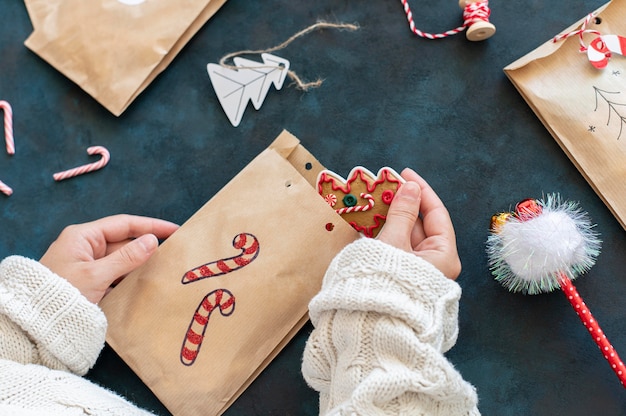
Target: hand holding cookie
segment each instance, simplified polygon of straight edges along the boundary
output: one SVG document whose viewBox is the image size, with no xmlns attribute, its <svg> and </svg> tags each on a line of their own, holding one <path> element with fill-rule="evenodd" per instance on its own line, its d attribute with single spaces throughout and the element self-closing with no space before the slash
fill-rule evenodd
<svg viewBox="0 0 626 416">
<path fill-rule="evenodd" d="M 456 279 L 461 272 L 461 263 L 457 252 L 455 232 L 448 211 L 438 196 L 425 180 L 412 170 L 407 168 L 403 171 L 401 176 L 406 182 L 398 191 L 389 208 L 385 225 L 378 236 L 379 240 L 421 257 L 435 266 L 448 278 Z"/>
</svg>

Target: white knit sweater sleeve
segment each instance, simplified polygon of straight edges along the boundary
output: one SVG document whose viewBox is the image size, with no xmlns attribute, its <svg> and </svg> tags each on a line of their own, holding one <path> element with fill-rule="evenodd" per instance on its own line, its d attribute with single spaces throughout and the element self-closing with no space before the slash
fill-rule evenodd
<svg viewBox="0 0 626 416">
<path fill-rule="evenodd" d="M 461 290 L 457 283 L 447 278 L 427 261 L 374 239 L 363 238 L 346 247 L 332 262 L 324 278 L 322 289 L 309 305 L 311 321 L 315 327 L 305 347 L 301 372 L 308 384 L 320 393 L 320 415 L 479 415 L 476 392 L 473 386 L 465 381 L 443 354 L 455 344 L 458 332 L 458 306 Z"/>
<path fill-rule="evenodd" d="M 40 364 L 50 368 L 64 370 L 83 375 L 92 367 L 103 347 L 107 324 L 103 312 L 94 304 L 90 302 L 73 286 L 36 261 L 18 255 L 5 258 L 0 265 L 0 358 L 24 364 Z"/>
<path fill-rule="evenodd" d="M 90 302 L 71 284 L 36 261 L 18 256 L 11 256 L 0 262 L 0 414 L 25 416 L 36 415 L 103 415 L 112 416 L 149 415 L 147 411 L 139 409 L 123 398 L 79 376 L 85 374 L 94 364 L 104 344 L 107 322 L 104 314 L 98 306 Z"/>
</svg>

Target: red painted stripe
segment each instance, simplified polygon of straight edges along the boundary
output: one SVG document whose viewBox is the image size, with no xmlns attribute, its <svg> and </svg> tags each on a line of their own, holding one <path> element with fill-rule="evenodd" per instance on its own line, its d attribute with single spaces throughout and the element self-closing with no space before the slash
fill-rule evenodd
<svg viewBox="0 0 626 416">
<path fill-rule="evenodd" d="M 187 341 L 193 344 L 197 345 L 201 343 L 204 337 L 200 334 L 197 334 L 194 330 L 190 328 L 187 333 Z"/>
<path fill-rule="evenodd" d="M 228 299 L 224 302 L 225 303 L 220 304 L 220 308 L 222 311 L 232 306 L 235 302 L 234 296 L 232 296 Z"/>
<path fill-rule="evenodd" d="M 238 258 L 233 258 L 233 260 L 239 267 L 243 267 L 250 263 L 250 260 L 244 257 L 236 257 Z"/>
<path fill-rule="evenodd" d="M 221 271 L 224 273 L 227 273 L 231 271 L 231 269 L 223 260 L 219 260 L 216 264 L 216 267 Z"/>
<path fill-rule="evenodd" d="M 206 316 L 202 315 L 197 312 L 196 312 L 193 319 L 199 324 L 203 326 L 208 322 L 208 316 Z"/>
<path fill-rule="evenodd" d="M 202 302 L 202 306 L 207 312 L 209 314 L 211 313 L 215 306 L 212 304 L 211 303 L 207 297 L 205 297 Z M 218 302 L 215 303 L 218 304 Z M 207 318 L 208 320 L 208 317 Z"/>
<path fill-rule="evenodd" d="M 258 241 L 255 239 L 252 245 L 244 251 L 245 255 L 246 253 L 247 255 L 256 253 L 258 250 L 259 244 L 258 246 Z"/>
<path fill-rule="evenodd" d="M 235 242 L 234 243 L 234 248 L 239 249 L 245 247 L 247 240 L 246 234 L 242 234 L 239 234 Z"/>
<path fill-rule="evenodd" d="M 196 359 L 198 352 L 196 349 L 195 351 L 188 349 L 186 346 L 182 348 L 181 354 L 182 358 L 187 361 L 192 362 Z"/>
<path fill-rule="evenodd" d="M 198 269 L 201 275 L 201 276 L 206 277 L 212 276 L 214 273 L 207 265 L 203 265 Z"/>
<path fill-rule="evenodd" d="M 219 289 L 214 292 L 215 294 L 215 304 L 217 305 L 221 305 L 222 298 L 223 294 L 223 291 L 220 289 Z"/>
</svg>

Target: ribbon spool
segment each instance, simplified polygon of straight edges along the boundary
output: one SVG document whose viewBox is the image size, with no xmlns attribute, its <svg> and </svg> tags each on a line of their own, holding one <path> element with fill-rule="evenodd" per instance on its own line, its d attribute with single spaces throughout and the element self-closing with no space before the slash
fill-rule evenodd
<svg viewBox="0 0 626 416">
<path fill-rule="evenodd" d="M 492 36 L 496 30 L 495 26 L 489 22 L 490 10 L 488 6 L 488 0 L 459 0 L 459 5 L 463 11 L 463 24 L 456 28 L 440 33 L 430 33 L 424 32 L 415 27 L 415 23 L 407 0 L 401 0 L 409 25 L 411 31 L 418 36 L 429 39 L 440 39 L 466 31 L 466 38 L 471 41 L 478 41 L 486 39 Z"/>
<path fill-rule="evenodd" d="M 478 3 L 482 0 L 459 0 L 459 5 L 464 11 L 464 16 L 465 20 L 473 20 L 468 26 L 466 30 L 466 38 L 471 41 L 480 41 L 491 37 L 496 31 L 496 27 L 488 21 L 489 14 L 489 10 L 486 5 L 487 2 L 485 0 L 485 7 L 487 11 L 487 16 L 473 17 L 479 13 L 471 8 L 474 7 L 473 3 Z"/>
</svg>

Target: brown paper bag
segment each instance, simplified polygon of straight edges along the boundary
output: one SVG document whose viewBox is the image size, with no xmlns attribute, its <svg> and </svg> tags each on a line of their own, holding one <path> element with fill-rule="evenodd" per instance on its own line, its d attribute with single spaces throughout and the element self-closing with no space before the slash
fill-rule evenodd
<svg viewBox="0 0 626 416">
<path fill-rule="evenodd" d="M 34 28 L 25 45 L 77 84 L 116 116 L 120 115 L 145 88 L 162 72 L 197 31 L 213 16 L 226 0 L 206 0 L 182 2 L 175 0 L 111 0 L 95 1 L 73 0 L 24 0 Z"/>
<path fill-rule="evenodd" d="M 358 233 L 329 207 L 312 186 L 322 167 L 291 133 L 283 132 L 276 140 L 160 246 L 148 263 L 128 276 L 100 304 L 110 322 L 106 340 L 174 415 L 220 415 L 256 377 L 308 319 L 308 303 L 320 288 L 323 275 L 333 256 L 347 244 L 359 237 Z"/>
<path fill-rule="evenodd" d="M 561 147 L 620 222 L 626 229 L 626 57 L 614 53 L 605 68 L 597 69 L 590 62 L 586 53 L 580 53 L 579 36 L 573 36 L 555 43 L 551 40 L 507 67 L 503 70 Z M 598 21 L 593 20 L 586 28 L 599 31 L 603 35 L 615 35 L 626 36 L 626 0 L 615 0 L 596 10 Z M 568 33 L 581 28 L 584 18 L 561 33 Z M 588 33 L 582 38 L 587 46 L 598 36 Z M 523 146 L 523 138 L 519 140 Z"/>
</svg>

